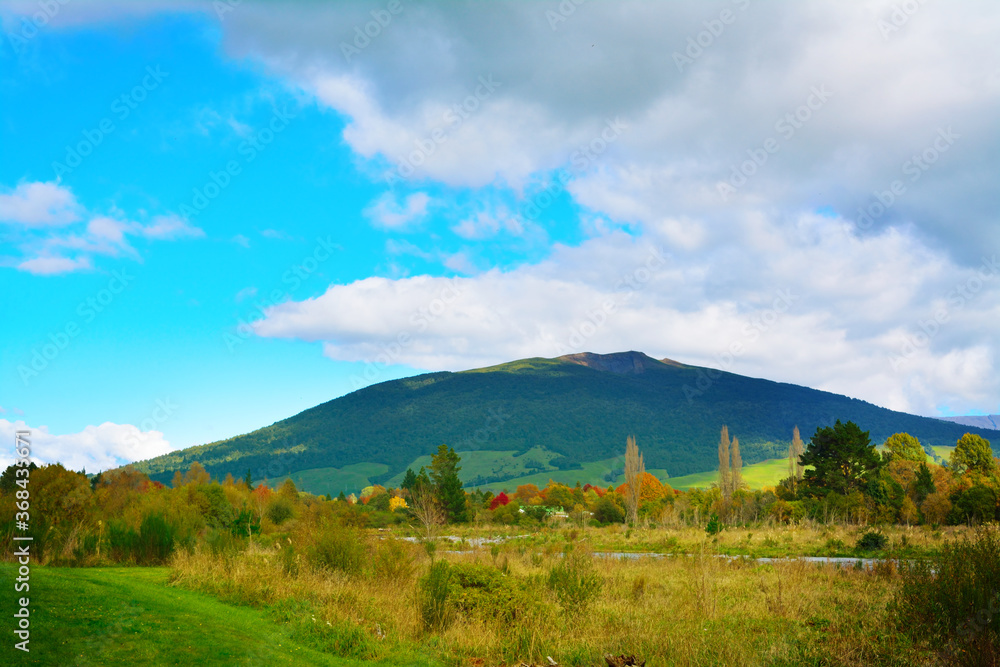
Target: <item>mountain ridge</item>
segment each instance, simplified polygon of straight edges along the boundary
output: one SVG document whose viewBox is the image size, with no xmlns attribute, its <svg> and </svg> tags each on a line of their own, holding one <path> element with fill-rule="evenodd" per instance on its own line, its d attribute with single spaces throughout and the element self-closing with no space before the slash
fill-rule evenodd
<svg viewBox="0 0 1000 667">
<path fill-rule="evenodd" d="M 636 435 L 649 469 L 666 470 L 672 477 L 714 469 L 719 429 L 725 423 L 739 439 L 746 464 L 784 456 L 796 424 L 807 441 L 817 427 L 831 425 L 835 419 L 856 421 L 877 442 L 900 430 L 916 435 L 927 448 L 952 445 L 967 429 L 989 438 L 988 430 L 888 410 L 860 400 L 819 390 L 649 357 L 637 351 L 603 354 L 583 353 L 550 359 L 535 357 L 479 369 L 428 373 L 372 385 L 308 409 L 255 431 L 138 462 L 136 466 L 159 481 L 168 481 L 175 470 L 186 470 L 194 460 L 203 464 L 213 476 L 243 477 L 248 468 L 272 477 L 308 469 L 340 469 L 364 463 L 381 466 L 373 481 L 387 481 L 445 442 L 460 451 L 505 451 L 519 454 L 538 448 L 553 454 L 542 469 L 574 470 L 590 462 L 620 457 L 627 435 Z M 491 477 L 503 477 L 502 465 Z"/>
</svg>

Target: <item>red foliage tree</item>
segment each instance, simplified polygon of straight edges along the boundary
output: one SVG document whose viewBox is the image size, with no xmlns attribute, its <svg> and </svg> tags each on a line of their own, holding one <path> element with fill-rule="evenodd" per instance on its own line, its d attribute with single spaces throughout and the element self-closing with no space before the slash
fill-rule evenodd
<svg viewBox="0 0 1000 667">
<path fill-rule="evenodd" d="M 493 498 L 490 504 L 490 510 L 494 510 L 500 506 L 509 504 L 510 500 L 508 496 L 503 492 L 502 492 Z"/>
</svg>

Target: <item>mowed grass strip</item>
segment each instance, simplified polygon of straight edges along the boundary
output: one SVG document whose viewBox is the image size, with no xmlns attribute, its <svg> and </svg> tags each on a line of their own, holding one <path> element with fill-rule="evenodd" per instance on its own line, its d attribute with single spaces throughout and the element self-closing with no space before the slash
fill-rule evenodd
<svg viewBox="0 0 1000 667">
<path fill-rule="evenodd" d="M 15 603 L 13 585 L 16 567 L 0 563 L 4 591 L 0 598 L 0 616 L 5 619 L 0 665 L 323 665 L 346 666 L 371 664 L 324 654 L 293 639 L 289 627 L 273 622 L 263 610 L 229 605 L 209 596 L 167 585 L 169 568 L 32 568 L 29 593 L 16 593 L 31 598 L 31 652 L 26 654 L 13 648 Z"/>
</svg>

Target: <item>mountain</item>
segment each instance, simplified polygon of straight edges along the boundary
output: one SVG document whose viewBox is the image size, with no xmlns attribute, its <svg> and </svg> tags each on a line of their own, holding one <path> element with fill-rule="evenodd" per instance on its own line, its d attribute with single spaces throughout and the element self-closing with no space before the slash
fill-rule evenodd
<svg viewBox="0 0 1000 667">
<path fill-rule="evenodd" d="M 990 430 L 1000 430 L 1000 415 L 969 415 L 965 416 L 942 417 L 940 419 L 958 424 Z"/>
<path fill-rule="evenodd" d="M 155 479 L 168 483 L 175 470 L 185 470 L 197 460 L 216 478 L 231 473 L 239 479 L 250 469 L 255 479 L 291 476 L 319 489 L 324 479 L 337 479 L 326 488 L 356 490 L 367 482 L 396 481 L 408 466 L 423 464 L 442 442 L 463 453 L 463 480 L 468 484 L 496 483 L 534 473 L 546 479 L 547 472 L 578 470 L 581 482 L 614 481 L 627 435 L 635 434 L 648 470 L 673 477 L 715 469 L 719 431 L 724 423 L 739 441 L 745 464 L 785 456 L 794 426 L 798 425 L 804 439 L 838 419 L 855 421 L 879 443 L 893 433 L 905 431 L 918 437 L 925 447 L 951 446 L 968 430 L 989 438 L 991 431 L 884 409 L 864 401 L 822 391 L 653 358 L 635 351 L 605 355 L 585 353 L 551 359 L 533 358 L 463 372 L 437 372 L 371 385 L 250 433 L 172 453 L 136 464 Z"/>
</svg>

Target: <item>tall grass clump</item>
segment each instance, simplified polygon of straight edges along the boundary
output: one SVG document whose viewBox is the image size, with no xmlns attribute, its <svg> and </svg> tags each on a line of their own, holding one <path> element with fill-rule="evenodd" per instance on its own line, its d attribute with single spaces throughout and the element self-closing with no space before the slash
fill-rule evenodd
<svg viewBox="0 0 1000 667">
<path fill-rule="evenodd" d="M 909 629 L 915 637 L 927 636 L 935 647 L 943 651 L 945 659 L 952 665 L 1000 665 L 1000 529 L 995 525 L 981 528 L 972 540 L 967 537 L 944 544 L 938 555 L 929 559 L 901 564 L 903 582 L 896 605 L 901 627 Z"/>
<path fill-rule="evenodd" d="M 357 575 L 363 573 L 368 557 L 367 548 L 359 533 L 354 529 L 335 524 L 331 524 L 319 533 L 309 551 L 309 561 L 315 567 L 341 571 L 349 575 Z"/>
<path fill-rule="evenodd" d="M 168 523 L 164 517 L 158 514 L 151 514 L 145 517 L 140 527 L 136 544 L 136 561 L 145 565 L 163 565 L 174 551 L 175 543 L 175 528 Z"/>
<path fill-rule="evenodd" d="M 447 628 L 453 619 L 453 615 L 450 603 L 451 581 L 452 572 L 451 565 L 446 561 L 440 560 L 432 564 L 427 574 L 420 579 L 418 601 L 420 614 L 424 629 L 430 632 L 441 631 Z"/>
<path fill-rule="evenodd" d="M 550 569 L 547 583 L 565 612 L 570 615 L 582 614 L 592 600 L 600 591 L 601 581 L 594 568 L 592 556 L 585 552 L 567 547 L 562 560 Z"/>
</svg>

